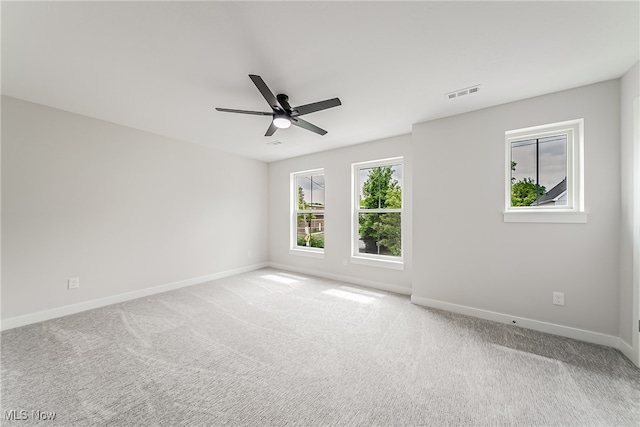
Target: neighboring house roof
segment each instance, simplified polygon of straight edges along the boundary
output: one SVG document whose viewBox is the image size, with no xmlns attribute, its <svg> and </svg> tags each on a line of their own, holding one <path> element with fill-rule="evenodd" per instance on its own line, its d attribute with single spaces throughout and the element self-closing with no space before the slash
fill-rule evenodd
<svg viewBox="0 0 640 427">
<path fill-rule="evenodd" d="M 536 200 L 535 205 L 547 204 L 555 201 L 566 192 L 566 176 L 562 181 L 555 186 L 545 194 Z"/>
</svg>

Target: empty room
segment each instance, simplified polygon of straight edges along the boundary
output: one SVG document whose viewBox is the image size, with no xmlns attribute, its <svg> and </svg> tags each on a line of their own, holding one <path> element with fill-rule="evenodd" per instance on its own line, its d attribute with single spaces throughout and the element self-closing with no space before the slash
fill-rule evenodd
<svg viewBox="0 0 640 427">
<path fill-rule="evenodd" d="M 65 426 L 640 426 L 640 1 L 440 1 L 1 1 L 1 188 L 0 425 Z"/>
</svg>

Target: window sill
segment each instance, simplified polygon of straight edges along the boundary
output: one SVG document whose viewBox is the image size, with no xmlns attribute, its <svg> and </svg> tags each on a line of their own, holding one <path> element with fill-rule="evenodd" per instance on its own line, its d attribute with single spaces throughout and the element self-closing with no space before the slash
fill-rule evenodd
<svg viewBox="0 0 640 427">
<path fill-rule="evenodd" d="M 358 264 L 371 266 L 384 268 L 398 270 L 404 270 L 404 262 L 400 260 L 400 261 L 381 259 L 365 257 L 355 256 L 351 256 L 350 261 L 353 264 Z"/>
<path fill-rule="evenodd" d="M 324 259 L 324 251 L 325 250 L 312 248 L 308 249 L 299 248 L 289 249 L 289 254 L 292 255 L 309 257 L 313 258 Z"/>
<path fill-rule="evenodd" d="M 587 212 L 551 210 L 523 210 L 521 211 L 507 211 L 503 212 L 504 222 L 535 223 L 587 223 Z"/>
</svg>

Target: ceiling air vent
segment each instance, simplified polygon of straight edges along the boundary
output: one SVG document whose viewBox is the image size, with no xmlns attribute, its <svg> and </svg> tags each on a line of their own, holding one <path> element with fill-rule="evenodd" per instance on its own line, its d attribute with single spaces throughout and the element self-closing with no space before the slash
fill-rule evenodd
<svg viewBox="0 0 640 427">
<path fill-rule="evenodd" d="M 464 88 L 459 89 L 445 94 L 446 95 L 448 99 L 452 99 L 470 94 L 477 93 L 479 90 L 479 86 L 481 85 L 475 85 L 475 86 Z"/>
</svg>

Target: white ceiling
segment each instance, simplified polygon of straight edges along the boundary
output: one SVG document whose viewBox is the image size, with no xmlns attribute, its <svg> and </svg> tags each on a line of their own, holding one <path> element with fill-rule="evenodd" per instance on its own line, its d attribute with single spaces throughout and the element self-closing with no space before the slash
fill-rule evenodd
<svg viewBox="0 0 640 427">
<path fill-rule="evenodd" d="M 639 59 L 639 2 L 474 2 L 2 2 L 2 94 L 257 159 L 267 162 L 412 132 L 411 124 L 619 77 Z M 217 112 L 214 107 L 269 111 L 269 107 L 247 75 L 259 73 L 275 94 L 287 93 L 293 106 L 339 97 L 343 106 L 306 115 L 305 119 L 329 131 L 324 137 L 295 127 L 277 131 L 273 137 L 264 137 L 270 118 Z M 448 101 L 445 93 L 480 83 L 480 92 Z M 278 140 L 282 145 L 266 144 Z"/>
</svg>

